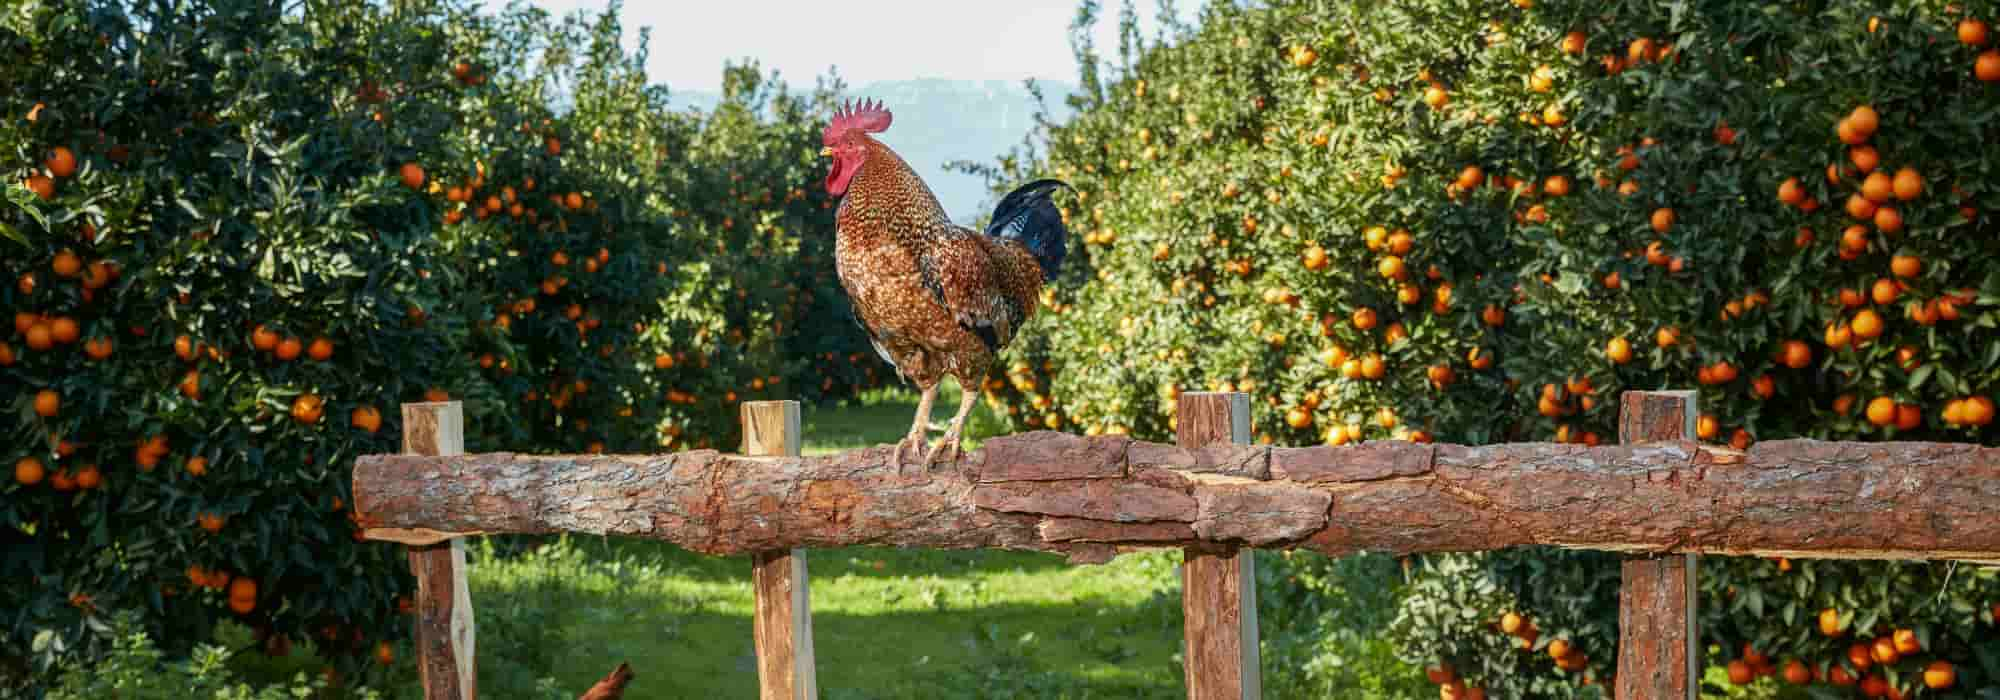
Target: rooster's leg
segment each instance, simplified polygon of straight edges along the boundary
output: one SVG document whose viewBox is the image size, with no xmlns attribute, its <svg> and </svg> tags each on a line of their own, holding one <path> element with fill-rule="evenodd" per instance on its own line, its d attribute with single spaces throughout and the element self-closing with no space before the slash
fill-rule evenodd
<svg viewBox="0 0 2000 700">
<path fill-rule="evenodd" d="M 899 474 L 902 470 L 904 452 L 908 449 L 920 454 L 927 443 L 927 435 L 933 403 L 937 393 L 937 385 L 933 384 L 923 390 L 909 434 L 897 444 L 892 463 Z"/>
<path fill-rule="evenodd" d="M 967 389 L 963 394 L 958 412 L 941 438 L 940 442 L 935 445 L 924 461 L 927 466 L 936 462 L 941 455 L 946 460 L 956 462 L 962 455 L 960 443 L 964 424 L 979 396 L 977 392 Z"/>
</svg>

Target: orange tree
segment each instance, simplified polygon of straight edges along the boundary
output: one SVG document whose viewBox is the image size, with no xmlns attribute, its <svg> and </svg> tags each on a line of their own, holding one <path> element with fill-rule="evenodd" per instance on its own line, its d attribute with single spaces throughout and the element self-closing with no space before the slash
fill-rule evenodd
<svg viewBox="0 0 2000 700">
<path fill-rule="evenodd" d="M 839 396 L 855 383 L 822 384 L 804 355 L 854 343 L 839 294 L 808 268 L 831 228 L 824 197 L 801 188 L 816 147 L 811 117 L 827 95 L 781 96 L 754 69 L 732 72 L 732 82 L 769 99 L 725 122 L 667 114 L 662 89 L 644 84 L 643 53 L 621 50 L 616 13 L 555 19 L 530 8 L 487 14 L 453 2 L 312 3 L 284 12 L 262 3 L 212 0 L 166 10 L 147 3 L 35 3 L 0 14 L 0 108 L 8 200 L 0 209 L 0 302 L 14 323 L 0 332 L 0 422 L 11 476 L 0 482 L 0 576 L 20 584 L 0 590 L 0 684 L 9 688 L 66 659 L 87 658 L 105 649 L 103 614 L 136 608 L 169 650 L 184 650 L 225 618 L 248 624 L 273 652 L 308 639 L 350 673 L 370 660 L 392 660 L 411 592 L 398 547 L 359 543 L 346 493 L 353 456 L 397 450 L 400 402 L 466 399 L 471 449 L 573 451 L 732 443 L 735 401 L 813 386 L 812 398 Z"/>
<path fill-rule="evenodd" d="M 1771 437 L 1991 441 L 1996 275 L 1987 210 L 2000 196 L 1986 180 L 2000 60 L 1985 31 L 1991 4 L 1821 2 L 1777 5 L 1430 1 L 1392 4 L 1299 2 L 1205 8 L 1199 28 L 1148 48 L 1128 29 L 1115 74 L 1084 73 L 1077 119 L 1049 131 L 1045 149 L 1000 170 L 1010 179 L 1044 173 L 1070 179 L 1081 191 L 1065 212 L 1084 247 L 1023 344 L 985 385 L 987 399 L 1019 425 L 1164 437 L 1172 428 L 1173 398 L 1183 390 L 1238 390 L 1254 396 L 1256 439 L 1266 442 L 1615 440 L 1616 394 L 1627 389 L 1700 388 L 1699 438 L 1740 447 Z M 1960 693 L 2000 679 L 1993 572 L 1946 565 L 1717 560 L 1706 568 L 1704 615 L 1715 666 L 1796 680 L 1849 683 L 1900 695 Z M 1525 551 L 1435 558 L 1418 567 L 1393 633 L 1407 659 L 1435 666 L 1444 692 L 1553 697 L 1599 695 L 1615 665 L 1616 569 L 1609 555 Z M 1849 646 L 1906 633 L 1892 660 L 1848 658 Z"/>
</svg>

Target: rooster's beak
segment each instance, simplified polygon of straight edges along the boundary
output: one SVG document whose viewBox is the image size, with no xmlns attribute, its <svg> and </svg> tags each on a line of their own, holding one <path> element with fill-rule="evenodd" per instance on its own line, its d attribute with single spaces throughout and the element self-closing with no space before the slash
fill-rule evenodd
<svg viewBox="0 0 2000 700">
<path fill-rule="evenodd" d="M 831 147 L 823 147 L 819 154 L 823 157 L 832 156 L 834 152 Z"/>
</svg>

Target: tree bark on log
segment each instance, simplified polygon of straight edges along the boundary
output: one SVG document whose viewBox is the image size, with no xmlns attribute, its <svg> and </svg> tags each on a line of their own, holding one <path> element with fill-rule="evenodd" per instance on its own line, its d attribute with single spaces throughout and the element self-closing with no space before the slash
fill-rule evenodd
<svg viewBox="0 0 2000 700">
<path fill-rule="evenodd" d="M 370 538 L 420 545 L 463 534 L 582 532 L 655 538 L 709 554 L 862 545 L 1039 550 L 1065 553 L 1077 562 L 1105 561 L 1121 547 L 1302 547 L 1333 554 L 1365 550 L 1397 553 L 1486 550 L 1532 544 L 1627 552 L 1685 552 L 1827 558 L 2000 560 L 2000 449 L 1957 444 L 1768 441 L 1742 453 L 1681 442 L 1599 447 L 1538 443 L 1477 447 L 1388 442 L 1342 447 L 1279 448 L 1220 444 L 1194 449 L 1105 437 L 1039 432 L 997 438 L 955 464 L 897 475 L 887 446 L 822 457 L 752 458 L 701 450 L 654 456 L 374 455 L 356 460 L 353 491 L 358 520 Z"/>
</svg>

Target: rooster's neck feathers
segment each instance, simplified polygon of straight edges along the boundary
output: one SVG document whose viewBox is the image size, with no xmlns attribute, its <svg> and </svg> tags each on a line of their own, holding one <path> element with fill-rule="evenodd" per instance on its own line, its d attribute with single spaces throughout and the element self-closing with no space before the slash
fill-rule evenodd
<svg viewBox="0 0 2000 700">
<path fill-rule="evenodd" d="M 865 134 L 856 134 L 866 144 L 867 154 L 841 205 L 842 210 L 866 211 L 869 217 L 890 217 L 899 221 L 881 221 L 898 230 L 919 229 L 950 225 L 949 217 L 934 193 L 916 172 L 890 147 Z"/>
</svg>

